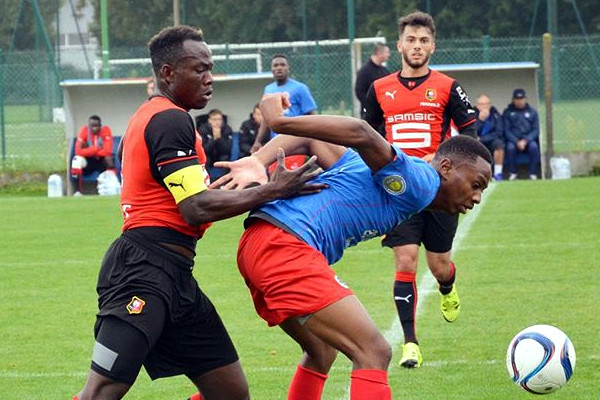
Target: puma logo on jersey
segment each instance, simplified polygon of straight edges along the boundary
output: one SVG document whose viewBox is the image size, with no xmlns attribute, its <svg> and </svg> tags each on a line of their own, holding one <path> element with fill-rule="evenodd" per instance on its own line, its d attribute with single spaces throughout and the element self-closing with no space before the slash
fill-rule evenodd
<svg viewBox="0 0 600 400">
<path fill-rule="evenodd" d="M 394 300 L 400 300 L 404 301 L 408 303 L 410 303 L 410 297 L 412 297 L 412 294 L 410 294 L 404 297 L 400 296 L 394 296 Z"/>
<path fill-rule="evenodd" d="M 396 90 L 392 92 L 388 91 L 385 92 L 385 95 L 390 97 L 393 100 L 395 100 L 395 93 L 397 92 Z"/>
<path fill-rule="evenodd" d="M 185 187 L 183 185 L 184 176 L 182 176 L 181 181 L 180 183 L 169 182 L 168 184 L 170 188 L 177 187 L 182 187 L 180 188 L 184 191 L 186 191 Z"/>
</svg>

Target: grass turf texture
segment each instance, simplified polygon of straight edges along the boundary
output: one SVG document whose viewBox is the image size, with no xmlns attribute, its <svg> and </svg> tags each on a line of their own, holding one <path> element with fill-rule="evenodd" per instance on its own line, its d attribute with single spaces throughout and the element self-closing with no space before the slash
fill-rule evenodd
<svg viewBox="0 0 600 400">
<path fill-rule="evenodd" d="M 437 291 L 425 296 L 418 328 L 424 359 L 423 369 L 407 371 L 398 366 L 400 352 L 396 347 L 390 371 L 390 382 L 396 399 L 527 399 L 532 397 L 508 380 L 504 358 L 511 337 L 526 326 L 541 323 L 554 324 L 566 332 L 574 343 L 578 358 L 574 378 L 552 399 L 597 399 L 600 388 L 600 351 L 597 310 L 600 299 L 598 288 L 600 249 L 600 178 L 581 178 L 563 181 L 519 181 L 498 183 L 453 258 L 457 262 L 459 291 L 462 301 L 462 313 L 456 323 L 448 324 L 441 318 Z M 85 383 L 93 341 L 92 330 L 96 308 L 95 282 L 100 261 L 108 245 L 118 235 L 121 221 L 116 197 L 48 198 L 0 197 L 0 224 L 3 228 L 0 251 L 0 399 L 69 399 Z M 300 354 L 298 347 L 278 329 L 269 329 L 255 313 L 249 295 L 235 265 L 236 244 L 241 230 L 242 217 L 217 223 L 199 243 L 194 274 L 217 307 L 237 345 L 254 399 L 283 399 Z M 390 250 L 382 249 L 377 239 L 348 250 L 343 260 L 334 267 L 342 279 L 352 286 L 382 331 L 387 331 L 397 317 L 392 300 L 393 261 Z M 143 371 L 126 399 L 184 399 L 195 390 L 186 378 L 180 377 L 151 381 Z M 351 364 L 340 354 L 324 391 L 323 399 L 346 400 Z M 419 278 L 426 274 L 426 267 L 421 265 Z"/>
</svg>

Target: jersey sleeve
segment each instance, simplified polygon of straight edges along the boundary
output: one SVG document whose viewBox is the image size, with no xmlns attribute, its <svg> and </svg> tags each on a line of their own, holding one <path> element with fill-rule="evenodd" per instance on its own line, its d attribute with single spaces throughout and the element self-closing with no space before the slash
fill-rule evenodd
<svg viewBox="0 0 600 400">
<path fill-rule="evenodd" d="M 419 212 L 425 208 L 433 201 L 440 187 L 440 178 L 436 170 L 426 162 L 418 158 L 408 156 L 402 152 L 399 148 L 392 146 L 396 154 L 395 159 L 390 163 L 373 175 L 376 182 L 387 192 L 389 201 L 396 204 L 398 208 L 404 212 L 412 214 Z"/>
<path fill-rule="evenodd" d="M 196 147 L 196 137 L 195 130 L 191 116 L 182 110 L 171 109 L 156 114 L 148 123 L 145 133 L 145 137 L 149 152 L 151 168 L 155 179 L 170 191 L 177 203 L 207 189 L 205 182 L 203 168 L 199 162 Z"/>
<path fill-rule="evenodd" d="M 375 85 L 371 84 L 368 90 L 366 95 L 365 112 L 365 120 L 373 127 L 377 129 L 384 121 L 383 111 L 377 98 L 376 94 Z"/>
<path fill-rule="evenodd" d="M 462 134 L 466 134 L 475 138 L 477 138 L 477 134 L 475 126 L 476 118 L 476 112 L 471 104 L 465 91 L 459 83 L 455 80 L 452 85 L 450 93 L 449 106 L 452 120 L 453 120 L 458 130 Z"/>
<path fill-rule="evenodd" d="M 307 85 L 301 84 L 298 88 L 298 94 L 300 105 L 302 115 L 305 115 L 317 109 L 317 105 Z"/>
<path fill-rule="evenodd" d="M 102 147 L 98 152 L 98 156 L 103 157 L 111 156 L 113 153 L 113 136 L 110 127 L 106 126 L 103 126 L 100 134 L 102 138 Z"/>
</svg>

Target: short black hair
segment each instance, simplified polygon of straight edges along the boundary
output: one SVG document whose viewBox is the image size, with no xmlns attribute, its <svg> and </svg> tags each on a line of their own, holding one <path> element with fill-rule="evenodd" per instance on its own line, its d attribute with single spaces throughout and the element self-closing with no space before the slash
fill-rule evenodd
<svg viewBox="0 0 600 400">
<path fill-rule="evenodd" d="M 433 37 L 435 38 L 436 30 L 435 24 L 433 18 L 430 14 L 423 12 L 419 11 L 415 11 L 398 19 L 398 26 L 399 36 L 403 36 L 402 35 L 406 26 L 419 26 L 424 27 L 429 29 Z"/>
<path fill-rule="evenodd" d="M 435 158 L 446 157 L 455 162 L 466 161 L 470 163 L 475 163 L 478 157 L 483 158 L 487 163 L 492 164 L 492 155 L 485 145 L 476 139 L 473 138 L 466 135 L 457 135 L 442 142 L 437 150 Z"/>
<path fill-rule="evenodd" d="M 287 56 L 283 54 L 276 54 L 271 57 L 271 61 L 272 61 L 276 58 L 281 58 L 285 59 L 289 64 L 289 60 Z"/>
<path fill-rule="evenodd" d="M 94 120 L 101 124 L 101 118 L 97 115 L 91 115 L 88 120 L 88 121 L 90 120 Z"/>
<path fill-rule="evenodd" d="M 178 26 L 164 28 L 149 41 L 148 46 L 153 69 L 155 76 L 159 76 L 161 67 L 165 64 L 173 64 L 182 56 L 183 48 L 183 43 L 187 40 L 192 40 L 202 42 L 204 41 L 203 31 L 186 25 L 180 25 Z"/>
</svg>

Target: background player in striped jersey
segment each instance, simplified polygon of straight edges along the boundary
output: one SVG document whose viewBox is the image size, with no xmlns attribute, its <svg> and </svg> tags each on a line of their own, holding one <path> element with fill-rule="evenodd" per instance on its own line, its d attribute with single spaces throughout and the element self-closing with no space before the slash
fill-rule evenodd
<svg viewBox="0 0 600 400">
<path fill-rule="evenodd" d="M 304 352 L 289 389 L 288 400 L 320 400 L 328 372 L 338 352 L 342 352 L 352 360 L 350 400 L 374 399 L 391 400 L 391 391 L 388 385 L 387 370 L 391 357 L 391 349 L 353 292 L 338 278 L 330 265 L 339 260 L 346 248 L 383 234 L 412 214 L 428 207 L 452 213 L 464 213 L 478 203 L 491 178 L 491 154 L 478 140 L 459 135 L 444 143 L 430 164 L 418 158 L 408 157 L 399 149 L 391 145 L 366 123 L 358 119 L 323 115 L 291 117 L 284 116 L 282 105 L 290 105 L 286 97 L 280 94 L 264 98 L 260 106 L 265 120 L 276 132 L 297 136 L 280 135 L 252 156 L 233 162 L 220 163 L 222 167 L 230 168 L 231 172 L 215 183 L 226 188 L 243 187 L 250 182 L 266 180 L 265 167 L 274 161 L 276 147 L 281 147 L 288 153 L 313 154 L 318 156 L 318 164 L 326 170 L 312 182 L 327 183 L 328 189 L 312 196 L 296 197 L 270 202 L 253 211 L 245 222 L 246 230 L 240 241 L 238 252 L 238 266 L 251 292 L 257 313 L 271 326 L 278 325 L 301 346 Z"/>
<path fill-rule="evenodd" d="M 435 51 L 435 26 L 431 15 L 416 11 L 399 19 L 399 37 L 397 48 L 402 56 L 402 70 L 375 81 L 368 92 L 365 119 L 375 128 L 385 121 L 387 140 L 402 149 L 406 154 L 430 160 L 442 142 L 450 136 L 450 126 L 452 120 L 460 133 L 476 138 L 475 123 L 475 113 L 463 88 L 453 79 L 429 68 L 430 55 Z M 438 282 L 441 295 L 441 311 L 447 322 L 453 322 L 457 317 L 461 306 L 455 285 L 455 267 L 451 260 L 451 247 L 458 223 L 458 216 L 427 210 L 414 216 L 387 234 L 381 244 L 394 250 L 396 274 L 393 293 L 404 336 L 403 355 L 399 363 L 405 368 L 420 367 L 422 360 L 416 329 L 416 312 L 418 295 L 416 285 L 419 245 L 424 244 L 429 269 Z"/>
</svg>

